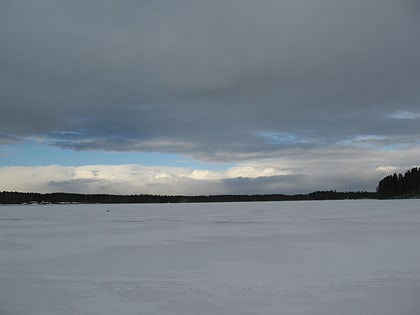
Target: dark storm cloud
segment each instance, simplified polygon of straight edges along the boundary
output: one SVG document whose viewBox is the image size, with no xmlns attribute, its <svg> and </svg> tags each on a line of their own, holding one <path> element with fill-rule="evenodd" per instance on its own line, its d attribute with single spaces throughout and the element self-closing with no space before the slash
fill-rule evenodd
<svg viewBox="0 0 420 315">
<path fill-rule="evenodd" d="M 167 182 L 158 184 L 151 182 L 146 184 L 141 188 L 142 192 L 153 192 L 157 189 L 171 194 L 197 194 L 214 193 L 218 194 L 222 193 L 227 194 L 254 194 L 259 193 L 264 194 L 277 193 L 280 191 L 284 193 L 296 193 L 296 185 L 302 185 L 305 175 L 290 175 L 274 176 L 251 178 L 243 177 L 215 180 L 196 180 L 192 179 L 186 180 L 179 179 L 174 183 Z M 59 181 L 52 181 L 47 183 L 47 191 L 67 191 L 83 193 L 84 192 L 94 193 L 99 191 L 110 193 L 127 193 L 127 188 L 129 193 L 134 193 L 138 192 L 139 187 L 130 187 L 130 183 L 124 183 L 124 185 L 117 185 L 111 181 L 104 179 L 75 179 Z M 300 186 L 301 191 L 310 191 L 307 186 Z"/>
<path fill-rule="evenodd" d="M 246 0 L 202 1 L 73 1 L 69 2 L 40 0 L 36 1 L 2 1 L 0 11 L 0 94 L 1 100 L 0 133 L 4 138 L 42 136 L 50 138 L 53 145 L 79 150 L 127 150 L 175 152 L 187 153 L 205 159 L 229 156 L 228 160 L 250 156 L 267 156 L 280 150 L 303 149 L 345 141 L 361 135 L 376 135 L 390 139 L 405 138 L 409 143 L 420 136 L 418 124 L 420 99 L 420 12 L 416 1 L 375 0 L 255 1 Z M 398 111 L 410 112 L 415 119 L 398 119 Z"/>
<path fill-rule="evenodd" d="M 231 194 L 253 194 L 257 193 L 266 194 L 275 194 L 280 192 L 285 194 L 308 193 L 312 192 L 316 189 L 322 191 L 334 190 L 341 191 L 375 190 L 377 183 L 377 178 L 357 178 L 347 174 L 345 176 L 341 175 L 330 177 L 326 176 L 318 178 L 316 185 L 314 187 L 314 177 L 301 174 L 293 174 L 291 175 L 282 175 L 262 177 L 250 178 L 242 177 L 227 179 L 223 181 L 225 192 Z"/>
<path fill-rule="evenodd" d="M 296 191 L 296 185 L 302 185 L 306 176 L 302 174 L 295 174 L 293 175 L 282 175 L 262 177 L 252 178 L 245 177 L 241 177 L 226 179 L 223 182 L 226 192 L 230 194 L 252 194 L 259 193 L 266 194 L 272 193 L 274 194 L 280 191 L 285 193 L 289 193 L 292 191 Z M 306 187 L 301 187 L 300 188 L 302 192 Z"/>
</svg>

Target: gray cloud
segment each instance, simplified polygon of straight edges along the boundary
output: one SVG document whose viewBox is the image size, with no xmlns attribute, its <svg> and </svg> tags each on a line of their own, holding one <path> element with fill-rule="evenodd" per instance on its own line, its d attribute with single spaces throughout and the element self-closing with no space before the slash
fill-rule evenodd
<svg viewBox="0 0 420 315">
<path fill-rule="evenodd" d="M 420 101 L 420 12 L 416 1 L 372 0 L 363 1 L 325 0 L 283 0 L 165 1 L 74 1 L 67 3 L 49 0 L 34 1 L 2 1 L 0 13 L 0 39 L 2 43 L 0 65 L 0 134 L 8 135 L 3 139 L 44 136 L 55 146 L 77 150 L 155 151 L 185 153 L 204 160 L 234 160 L 288 154 L 292 151 L 307 152 L 315 147 L 320 148 L 365 135 L 381 136 L 387 139 L 387 145 L 396 144 L 403 138 L 406 144 L 415 144 L 420 134 L 418 119 L 394 119 L 397 112 L 410 113 L 417 118 Z M 281 134 L 283 141 L 272 141 Z"/>
<path fill-rule="evenodd" d="M 295 174 L 291 175 L 263 176 L 255 178 L 243 177 L 238 177 L 230 179 L 226 179 L 222 182 L 225 187 L 225 191 L 230 194 L 253 194 L 257 193 L 266 194 L 282 192 L 283 193 L 289 193 L 292 191 L 296 192 L 296 186 L 301 185 L 304 181 L 305 175 L 301 174 Z M 305 189 L 302 186 L 301 189 Z"/>
<path fill-rule="evenodd" d="M 150 182 L 144 184 L 141 188 L 141 193 L 153 193 L 159 191 L 165 194 L 182 194 L 186 195 L 213 194 L 249 194 L 292 193 L 296 193 L 296 188 L 304 182 L 304 175 L 299 174 L 295 175 L 289 175 L 271 176 L 251 178 L 249 177 L 240 177 L 224 179 L 207 179 L 205 180 L 178 178 L 173 182 L 158 183 Z M 68 179 L 60 181 L 52 181 L 45 184 L 46 191 L 67 191 L 81 193 L 95 193 L 99 192 L 106 193 L 118 193 L 122 194 L 133 193 L 139 193 L 139 187 L 126 182 L 124 185 L 118 185 L 111 180 L 103 179 L 85 179 Z M 301 191 L 310 191 L 307 186 L 303 186 Z"/>
</svg>

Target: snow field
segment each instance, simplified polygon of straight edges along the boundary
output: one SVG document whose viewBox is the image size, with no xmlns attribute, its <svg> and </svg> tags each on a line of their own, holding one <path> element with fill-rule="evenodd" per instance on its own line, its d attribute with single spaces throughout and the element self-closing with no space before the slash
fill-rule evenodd
<svg viewBox="0 0 420 315">
<path fill-rule="evenodd" d="M 323 201 L 295 202 L 180 204 L 0 206 L 0 315 L 105 314 L 287 314 L 324 314 L 420 315 L 420 200 L 396 200 L 390 201 L 362 200 L 358 201 Z"/>
</svg>

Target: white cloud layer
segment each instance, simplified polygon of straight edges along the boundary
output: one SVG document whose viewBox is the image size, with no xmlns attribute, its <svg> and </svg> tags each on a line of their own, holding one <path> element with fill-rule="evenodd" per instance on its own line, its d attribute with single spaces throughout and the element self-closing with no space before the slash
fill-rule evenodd
<svg viewBox="0 0 420 315">
<path fill-rule="evenodd" d="M 401 172 L 414 165 L 420 155 L 420 147 L 384 153 L 365 148 L 362 153 L 343 149 L 319 150 L 299 159 L 285 158 L 266 159 L 244 162 L 222 171 L 173 167 L 154 167 L 138 165 L 92 165 L 75 167 L 53 166 L 31 167 L 0 167 L 0 190 L 32 191 L 41 192 L 61 191 L 83 193 L 149 194 L 183 194 L 187 195 L 231 193 L 235 194 L 248 193 L 305 193 L 317 190 L 365 190 L 374 191 L 379 180 L 386 175 L 397 171 Z"/>
</svg>

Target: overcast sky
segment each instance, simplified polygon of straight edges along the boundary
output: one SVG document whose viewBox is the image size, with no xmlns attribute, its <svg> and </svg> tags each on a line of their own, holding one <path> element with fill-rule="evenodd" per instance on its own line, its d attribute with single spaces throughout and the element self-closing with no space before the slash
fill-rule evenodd
<svg viewBox="0 0 420 315">
<path fill-rule="evenodd" d="M 178 194 L 251 193 L 301 193 L 326 189 L 349 190 L 375 190 L 379 179 L 395 171 L 403 171 L 420 163 L 420 2 L 416 0 L 206 0 L 145 1 L 127 0 L 113 1 L 1 0 L 0 6 L 0 190 Z"/>
</svg>

